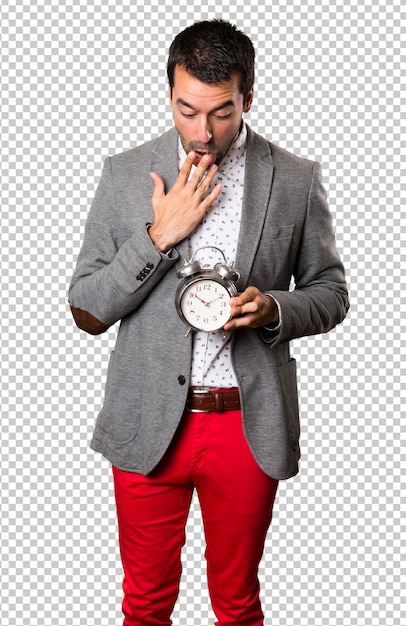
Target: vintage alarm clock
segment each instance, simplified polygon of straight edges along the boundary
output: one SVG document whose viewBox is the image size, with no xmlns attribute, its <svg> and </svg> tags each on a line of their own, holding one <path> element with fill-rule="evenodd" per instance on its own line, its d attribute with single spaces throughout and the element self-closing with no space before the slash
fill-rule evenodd
<svg viewBox="0 0 406 626">
<path fill-rule="evenodd" d="M 189 261 L 185 259 L 183 266 L 177 270 L 177 276 L 181 281 L 176 291 L 175 302 L 177 311 L 181 319 L 189 328 L 188 335 L 191 330 L 208 332 L 222 328 L 230 318 L 230 307 L 228 302 L 231 297 L 237 294 L 237 289 L 235 283 L 240 277 L 239 273 L 233 269 L 233 262 L 227 264 L 223 251 L 215 246 L 203 246 L 197 249 Z M 196 253 L 205 248 L 217 249 L 223 257 L 224 263 L 218 262 L 211 268 L 194 259 Z"/>
</svg>

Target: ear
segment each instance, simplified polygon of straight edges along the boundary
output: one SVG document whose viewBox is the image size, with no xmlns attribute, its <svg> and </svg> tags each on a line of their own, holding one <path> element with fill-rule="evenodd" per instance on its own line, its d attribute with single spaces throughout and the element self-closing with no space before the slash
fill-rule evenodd
<svg viewBox="0 0 406 626">
<path fill-rule="evenodd" d="M 252 105 L 254 93 L 254 88 L 252 87 L 247 96 L 246 100 L 244 104 L 243 112 L 246 113 L 250 111 Z"/>
</svg>

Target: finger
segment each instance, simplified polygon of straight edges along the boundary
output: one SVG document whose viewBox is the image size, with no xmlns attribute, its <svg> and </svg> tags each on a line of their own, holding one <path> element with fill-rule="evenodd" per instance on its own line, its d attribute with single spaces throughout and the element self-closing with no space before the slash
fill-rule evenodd
<svg viewBox="0 0 406 626">
<path fill-rule="evenodd" d="M 204 176 L 201 183 L 200 182 L 200 186 L 204 184 L 207 188 L 207 190 L 210 186 L 215 176 L 218 171 L 218 166 L 214 164 L 209 167 Z"/>
<path fill-rule="evenodd" d="M 157 199 L 163 197 L 165 194 L 165 186 L 163 181 L 160 177 L 159 175 L 154 172 L 150 172 L 150 175 L 153 181 L 154 187 L 152 199 L 153 198 Z"/>
<path fill-rule="evenodd" d="M 196 188 L 192 188 L 194 193 L 199 194 L 201 199 L 208 193 L 213 181 L 213 179 L 217 171 L 217 166 L 212 165 L 203 176 L 200 182 L 198 182 Z M 191 180 L 189 184 L 193 185 L 195 181 Z"/>
<path fill-rule="evenodd" d="M 236 316 L 238 317 L 233 316 L 224 326 L 224 330 L 228 331 L 229 330 L 234 330 L 238 328 L 247 327 L 251 325 L 250 322 L 251 316 L 246 315 L 248 316 L 242 315 L 244 316 Z"/>
<path fill-rule="evenodd" d="M 257 315 L 261 301 L 259 298 L 259 291 L 254 287 L 248 287 L 245 291 L 230 299 L 229 303 L 230 307 L 230 314 L 234 317 Z"/>
<path fill-rule="evenodd" d="M 218 166 L 212 163 L 212 159 L 211 155 L 204 155 L 196 167 L 195 171 L 189 182 L 196 188 L 200 187 L 203 183 L 207 185 L 207 189 L 210 184 L 212 180 L 218 169 Z"/>
<path fill-rule="evenodd" d="M 196 153 L 192 151 L 188 153 L 186 158 L 179 171 L 178 182 L 184 185 L 187 183 L 193 164 L 196 157 Z"/>
<path fill-rule="evenodd" d="M 219 182 L 213 189 L 204 199 L 201 204 L 202 210 L 206 210 L 218 197 L 220 195 L 222 188 L 222 186 Z"/>
<path fill-rule="evenodd" d="M 248 287 L 245 291 L 230 299 L 230 306 L 240 307 L 249 302 L 255 299 L 257 292 L 256 288 Z"/>
<path fill-rule="evenodd" d="M 238 319 L 243 317 L 245 318 L 251 315 L 256 314 L 257 310 L 256 308 L 249 303 L 247 304 L 242 306 L 234 307 L 230 307 L 230 315 L 234 318 Z"/>
</svg>

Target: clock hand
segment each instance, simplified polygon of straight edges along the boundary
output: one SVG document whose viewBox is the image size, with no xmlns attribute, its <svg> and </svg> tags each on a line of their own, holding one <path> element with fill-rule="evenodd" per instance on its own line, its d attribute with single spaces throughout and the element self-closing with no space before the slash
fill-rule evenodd
<svg viewBox="0 0 406 626">
<path fill-rule="evenodd" d="M 223 298 L 222 294 L 221 296 L 219 296 L 215 298 L 207 303 L 206 302 L 206 306 L 210 306 L 210 304 L 219 299 L 222 299 Z"/>
<path fill-rule="evenodd" d="M 194 293 L 190 294 L 195 298 L 202 302 L 205 306 L 207 306 L 210 304 L 208 303 L 198 296 L 198 295 Z"/>
</svg>

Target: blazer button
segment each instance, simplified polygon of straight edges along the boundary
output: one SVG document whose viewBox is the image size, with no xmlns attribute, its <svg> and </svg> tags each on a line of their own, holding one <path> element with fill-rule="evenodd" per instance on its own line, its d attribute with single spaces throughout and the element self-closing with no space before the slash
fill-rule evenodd
<svg viewBox="0 0 406 626">
<path fill-rule="evenodd" d="M 178 381 L 180 385 L 184 385 L 186 381 L 186 380 L 185 376 L 181 375 L 178 376 Z"/>
</svg>

